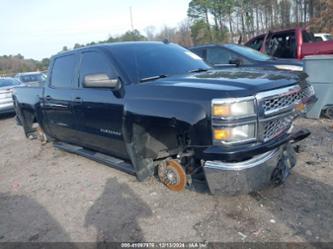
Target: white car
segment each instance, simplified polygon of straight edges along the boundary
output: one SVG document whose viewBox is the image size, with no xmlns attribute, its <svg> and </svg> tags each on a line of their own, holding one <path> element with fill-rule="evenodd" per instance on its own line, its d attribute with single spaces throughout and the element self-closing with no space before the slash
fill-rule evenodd
<svg viewBox="0 0 333 249">
<path fill-rule="evenodd" d="M 22 85 L 19 81 L 13 78 L 0 78 L 0 114 L 13 113 L 14 113 L 13 101 L 12 96 L 13 89 Z"/>
<path fill-rule="evenodd" d="M 316 42 L 317 41 L 326 41 L 333 40 L 333 38 L 332 34 L 328 33 L 317 33 L 315 34 L 314 34 Z"/>
</svg>

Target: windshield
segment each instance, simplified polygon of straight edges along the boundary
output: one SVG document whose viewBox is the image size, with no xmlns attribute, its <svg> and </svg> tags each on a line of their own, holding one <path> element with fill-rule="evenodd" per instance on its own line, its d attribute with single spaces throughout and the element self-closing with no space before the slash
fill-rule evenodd
<svg viewBox="0 0 333 249">
<path fill-rule="evenodd" d="M 9 87 L 19 85 L 19 82 L 15 81 L 17 80 L 7 79 L 0 79 L 0 88 L 2 87 L 6 87 L 11 86 Z"/>
<path fill-rule="evenodd" d="M 45 80 L 46 76 L 43 74 L 29 74 L 25 75 L 21 75 L 20 77 L 20 81 L 25 83 L 32 82 L 39 82 Z"/>
<path fill-rule="evenodd" d="M 186 73 L 198 69 L 208 69 L 210 68 L 200 57 L 188 50 L 174 44 L 154 43 L 139 43 L 135 44 L 130 44 L 114 46 L 111 51 L 113 55 L 123 71 L 125 71 L 132 82 L 138 82 L 143 79 L 163 75 L 168 76 Z"/>
<path fill-rule="evenodd" d="M 248 47 L 231 44 L 226 44 L 225 47 L 247 58 L 254 60 L 261 61 L 266 61 L 272 59 L 271 57 L 258 51 Z"/>
<path fill-rule="evenodd" d="M 333 40 L 333 36 L 329 34 L 323 36 L 327 39 L 325 40 Z"/>
</svg>

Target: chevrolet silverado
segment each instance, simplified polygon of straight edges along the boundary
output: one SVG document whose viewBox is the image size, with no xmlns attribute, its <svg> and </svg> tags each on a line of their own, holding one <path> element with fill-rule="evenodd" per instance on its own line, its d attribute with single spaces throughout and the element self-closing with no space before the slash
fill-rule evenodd
<svg viewBox="0 0 333 249">
<path fill-rule="evenodd" d="M 170 190 L 179 191 L 197 181 L 206 182 L 211 193 L 233 194 L 246 193 L 259 189 L 270 183 L 280 184 L 286 179 L 291 169 L 296 163 L 296 156 L 292 144 L 305 138 L 311 133 L 306 130 L 293 131 L 293 120 L 306 109 L 315 98 L 313 88 L 308 84 L 305 73 L 251 68 L 236 68 L 224 70 L 212 69 L 198 56 L 186 49 L 168 42 L 129 42 L 90 46 L 58 54 L 53 57 L 49 67 L 47 81 L 44 86 L 37 88 L 25 87 L 16 89 L 13 96 L 18 124 L 22 125 L 27 137 L 39 137 L 44 141 L 52 141 L 57 147 L 89 158 L 135 175 L 140 182 L 155 174 Z"/>
</svg>

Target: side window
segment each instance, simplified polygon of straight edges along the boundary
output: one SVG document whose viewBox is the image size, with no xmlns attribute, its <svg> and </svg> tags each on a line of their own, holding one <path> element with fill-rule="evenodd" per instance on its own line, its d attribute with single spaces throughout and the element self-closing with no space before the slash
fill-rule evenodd
<svg viewBox="0 0 333 249">
<path fill-rule="evenodd" d="M 206 49 L 202 48 L 198 48 L 200 49 L 195 49 L 191 51 L 196 54 L 202 58 L 202 59 L 206 60 Z"/>
<path fill-rule="evenodd" d="M 296 41 L 295 32 L 287 32 L 283 33 L 279 33 L 272 36 L 269 42 L 267 49 L 267 53 L 272 56 L 280 58 L 295 58 L 296 56 L 296 52 L 297 46 Z"/>
<path fill-rule="evenodd" d="M 264 36 L 260 37 L 252 41 L 248 44 L 246 45 L 249 47 L 256 50 L 260 51 L 261 48 L 263 44 L 264 40 Z"/>
<path fill-rule="evenodd" d="M 315 38 L 313 34 L 304 30 L 305 31 L 302 31 L 303 42 L 306 43 L 310 43 L 316 40 L 315 39 Z"/>
<path fill-rule="evenodd" d="M 230 52 L 222 48 L 208 48 L 207 51 L 207 62 L 212 65 L 223 64 L 229 64 L 230 60 L 234 58 L 235 56 Z"/>
<path fill-rule="evenodd" d="M 82 57 L 80 69 L 80 82 L 82 83 L 85 76 L 91 74 L 106 74 L 110 77 L 114 75 L 114 73 L 112 69 L 110 64 L 110 60 L 106 58 L 103 54 L 96 52 L 86 52 L 82 54 Z"/>
<path fill-rule="evenodd" d="M 78 62 L 78 56 L 74 54 L 63 56 L 62 56 L 55 59 L 52 70 L 51 75 L 51 85 L 55 87 L 64 88 L 70 88 L 75 87 L 74 80 L 74 76 L 76 71 L 76 67 Z"/>
<path fill-rule="evenodd" d="M 323 40 L 323 38 L 318 36 L 319 37 L 315 37 L 315 41 L 318 42 L 324 41 Z"/>
</svg>

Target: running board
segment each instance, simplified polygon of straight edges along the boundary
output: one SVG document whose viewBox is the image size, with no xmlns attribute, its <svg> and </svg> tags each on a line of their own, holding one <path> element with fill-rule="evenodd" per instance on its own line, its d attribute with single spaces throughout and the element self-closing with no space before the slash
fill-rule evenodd
<svg viewBox="0 0 333 249">
<path fill-rule="evenodd" d="M 125 172 L 132 175 L 136 175 L 134 168 L 132 165 L 120 159 L 104 154 L 87 149 L 86 149 L 82 147 L 62 142 L 57 142 L 53 145 L 58 148 L 66 151 L 72 153 L 80 155 L 95 161 L 106 165 Z"/>
</svg>

